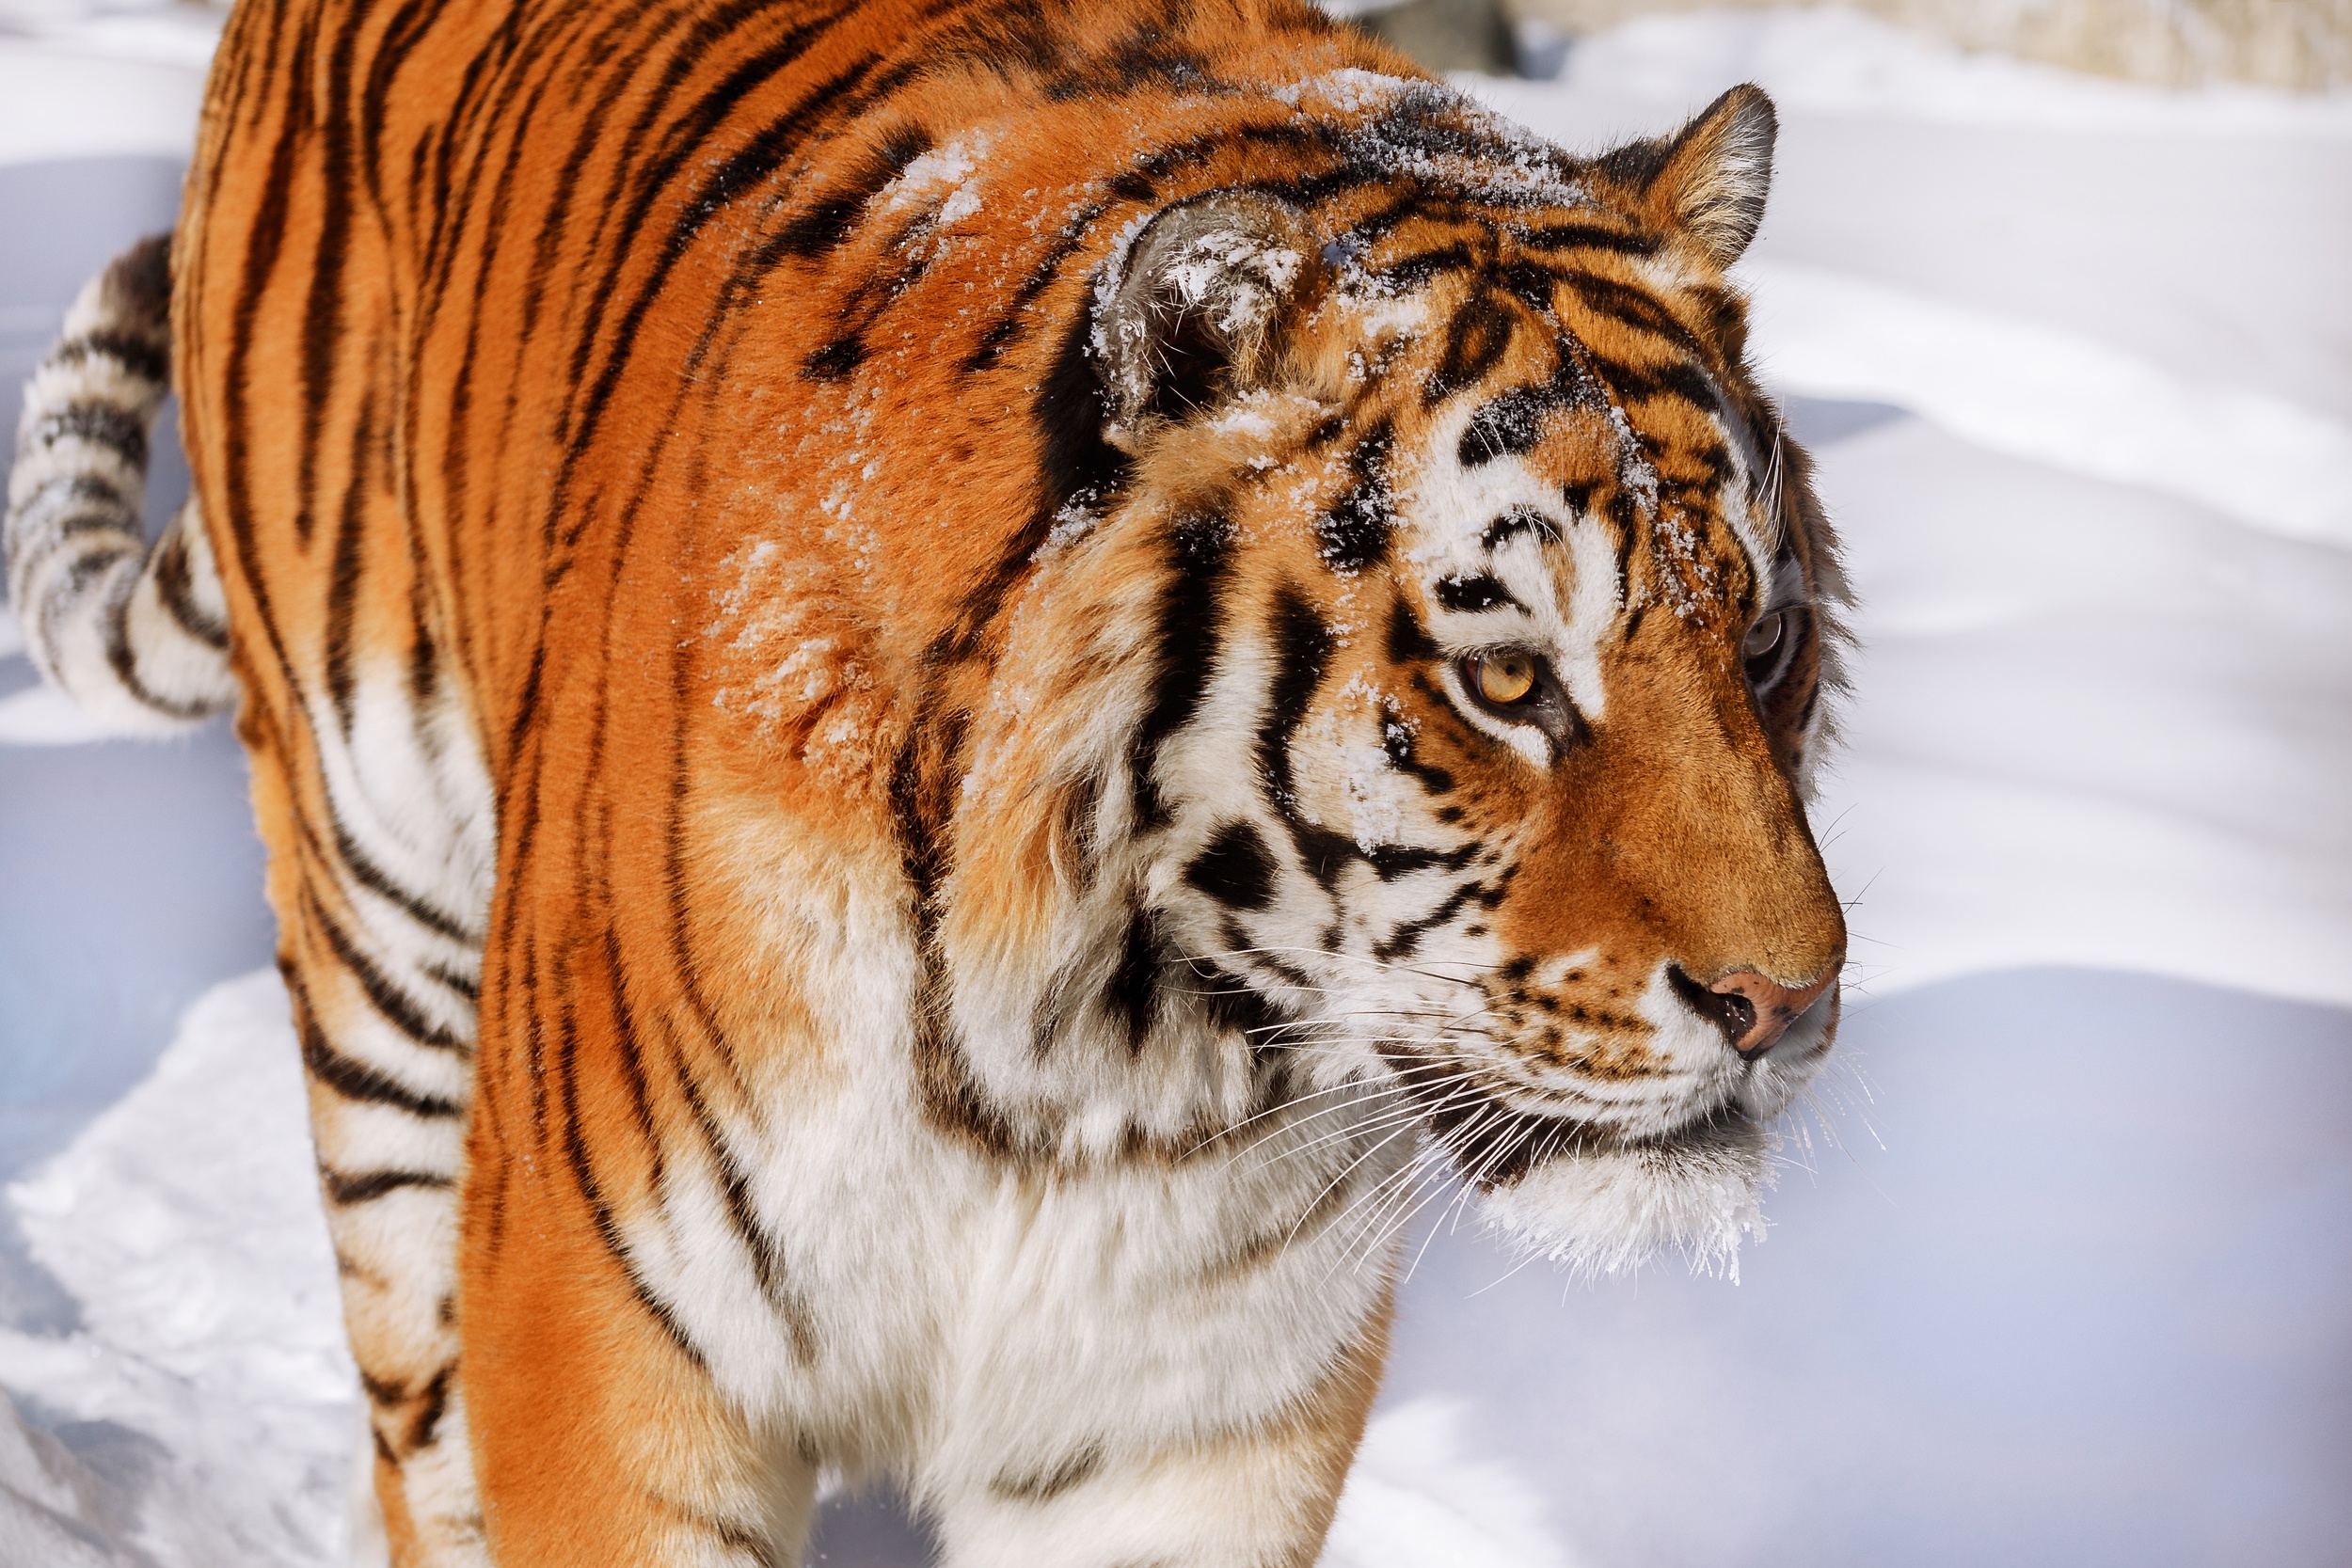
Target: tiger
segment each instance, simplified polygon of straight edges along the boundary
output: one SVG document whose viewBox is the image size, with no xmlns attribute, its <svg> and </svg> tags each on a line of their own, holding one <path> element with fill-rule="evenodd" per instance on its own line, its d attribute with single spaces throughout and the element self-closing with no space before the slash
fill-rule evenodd
<svg viewBox="0 0 2352 1568">
<path fill-rule="evenodd" d="M 219 43 L 179 222 L 88 285 L 27 395 L 6 523 L 11 591 L 43 673 L 124 727 L 167 732 L 236 710 L 367 1427 L 365 1515 L 401 1568 L 797 1563 L 824 1485 L 898 1486 L 953 1565 L 1305 1565 L 1316 1560 L 1381 1376 L 1403 1236 L 1428 1204 L 1474 1205 L 1507 1243 L 1572 1273 L 1618 1274 L 1662 1251 L 1721 1267 L 1760 1228 L 1776 1120 L 1821 1069 L 1836 1038 L 1846 927 L 1805 813 L 1840 689 L 1846 586 L 1807 462 L 1749 364 L 1737 262 L 1763 219 L 1777 126 L 1767 96 L 1736 87 L 1672 135 L 1572 156 L 1298 0 L 283 1 L 237 7 Z M 139 530 L 148 424 L 176 389 L 194 494 L 153 544 Z"/>
</svg>

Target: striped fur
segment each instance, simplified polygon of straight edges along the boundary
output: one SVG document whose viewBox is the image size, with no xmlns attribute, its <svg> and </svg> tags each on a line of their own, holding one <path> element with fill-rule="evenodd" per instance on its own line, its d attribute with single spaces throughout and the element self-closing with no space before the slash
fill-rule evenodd
<svg viewBox="0 0 2352 1568">
<path fill-rule="evenodd" d="M 175 367 L 227 624 L 354 1350 L 366 1380 L 385 1540 L 400 1564 L 795 1561 L 821 1472 L 897 1477 L 958 1564 L 1306 1564 L 1315 1557 L 1379 1373 L 1396 1237 L 1447 1172 L 1525 1245 L 1577 1268 L 1619 1269 L 1663 1246 L 1721 1259 L 1755 1224 L 1767 1128 L 1831 1050 L 1845 933 L 1801 804 L 1836 684 L 1837 568 L 1804 462 L 1744 365 L 1742 302 L 1724 277 L 1761 217 L 1773 131 L 1769 103 L 1739 88 L 1675 137 L 1581 161 L 1525 136 L 1292 0 L 672 0 L 643 6 L 299 0 L 238 9 L 224 38 L 176 247 Z M 30 506 L 11 530 L 28 622 L 105 626 L 83 578 L 40 564 L 72 532 Z M 160 320 L 160 251 L 110 273 L 82 333 Z M 60 420 L 42 484 L 127 486 L 135 465 Z M 126 702 L 131 677 L 59 631 L 46 666 L 84 695 Z M 151 408 L 161 372 L 103 389 L 128 419 Z M 191 709 L 227 690 L 148 675 L 140 685 Z M 140 559 L 115 511 L 107 571 Z"/>
<path fill-rule="evenodd" d="M 9 482 L 5 543 L 10 597 L 24 620 L 28 654 L 39 670 L 88 711 L 126 733 L 172 734 L 229 706 L 237 692 L 227 660 L 228 622 L 204 529 L 189 502 L 150 548 L 141 521 L 150 426 L 169 388 L 169 286 L 167 239 L 145 240 L 87 285 L 69 311 L 62 334 L 26 388 Z"/>
</svg>

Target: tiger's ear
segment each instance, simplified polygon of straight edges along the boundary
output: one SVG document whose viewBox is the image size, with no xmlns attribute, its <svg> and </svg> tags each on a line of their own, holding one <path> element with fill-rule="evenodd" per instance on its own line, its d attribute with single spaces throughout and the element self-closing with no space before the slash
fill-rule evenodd
<svg viewBox="0 0 2352 1568">
<path fill-rule="evenodd" d="M 1734 263 L 1752 242 L 1763 216 L 1771 178 L 1778 119 L 1769 96 L 1751 84 L 1731 87 L 1669 139 L 1631 143 L 1597 159 L 1600 171 L 1631 186 L 1640 196 L 1648 216 L 1660 228 L 1688 235 L 1718 267 Z"/>
<path fill-rule="evenodd" d="M 1130 451 L 1148 427 L 1269 384 L 1276 370 L 1285 326 L 1321 280 L 1321 256 L 1302 214 L 1279 199 L 1252 193 L 1218 193 L 1172 205 L 1156 214 L 1134 239 L 1101 294 L 1092 338 L 1109 413 L 1104 435 L 1112 445 Z"/>
</svg>

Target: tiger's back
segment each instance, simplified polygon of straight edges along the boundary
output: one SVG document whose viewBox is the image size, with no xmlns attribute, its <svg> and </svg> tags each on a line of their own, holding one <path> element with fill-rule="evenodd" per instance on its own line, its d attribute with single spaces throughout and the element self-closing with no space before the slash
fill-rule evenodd
<svg viewBox="0 0 2352 1568">
<path fill-rule="evenodd" d="M 191 456 L 224 587 L 257 799 L 389 1537 L 403 1562 L 759 1561 L 797 1550 L 818 1468 L 897 1473 L 961 1561 L 1311 1561 L 1371 1398 L 1385 1338 L 1388 1237 L 1411 1200 L 1417 1129 L 1543 1245 L 1583 1259 L 1578 1227 L 1721 1251 L 1748 1212 L 1703 1196 L 1751 1181 L 1756 1131 L 1827 1051 L 1843 933 L 1793 793 L 1818 745 L 1835 568 L 1796 454 L 1748 382 L 1722 262 L 1755 228 L 1754 103 L 1730 103 L 1703 135 L 1583 165 L 1518 136 L 1301 5 L 688 4 L 644 8 L 242 7 L 225 38 L 175 255 L 175 346 Z M 1544 650 L 1520 697 L 1481 697 L 1503 644 Z M 1765 681 L 1740 636 L 1783 615 L 1790 627 Z"/>
</svg>

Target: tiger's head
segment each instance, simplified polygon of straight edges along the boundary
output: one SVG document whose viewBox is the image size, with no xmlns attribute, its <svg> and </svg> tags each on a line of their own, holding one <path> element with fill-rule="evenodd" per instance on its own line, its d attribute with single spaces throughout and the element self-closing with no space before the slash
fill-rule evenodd
<svg viewBox="0 0 2352 1568">
<path fill-rule="evenodd" d="M 1046 841 L 1009 834 L 1006 852 L 1065 858 L 1104 911 L 1099 958 L 1067 959 L 1056 986 L 1098 996 L 1099 1022 L 1141 1039 L 1191 1006 L 1317 1086 L 1359 1082 L 1394 1098 L 1522 1243 L 1576 1267 L 1614 1271 L 1666 1244 L 1721 1259 L 1756 1223 L 1769 1125 L 1821 1068 L 1835 1037 L 1847 932 L 1803 805 L 1836 677 L 1838 576 L 1804 463 L 1743 360 L 1744 304 L 1724 277 L 1761 218 L 1775 127 L 1767 98 L 1737 88 L 1675 136 L 1583 162 L 1511 138 L 1443 87 L 1392 82 L 1385 107 L 1355 81 L 1301 92 L 1346 93 L 1364 135 L 1407 141 L 1387 183 L 1331 202 L 1248 185 L 1202 193 L 1137 220 L 1098 277 L 1090 343 L 1107 438 L 1128 465 L 1115 505 L 1077 497 L 1048 544 L 1031 615 L 1089 669 L 1094 695 L 1052 720 L 1089 814 Z"/>
</svg>

